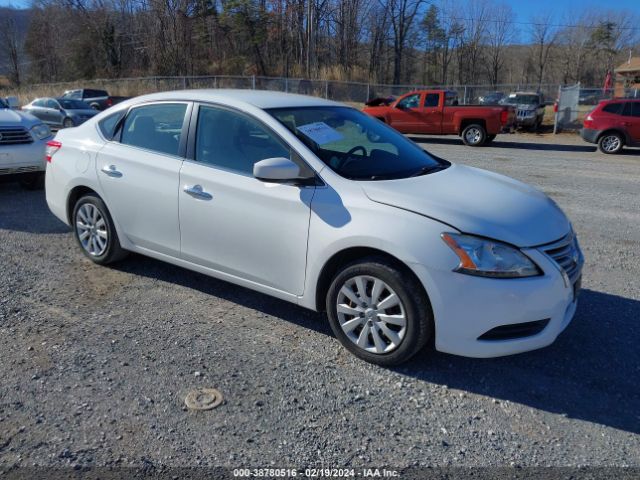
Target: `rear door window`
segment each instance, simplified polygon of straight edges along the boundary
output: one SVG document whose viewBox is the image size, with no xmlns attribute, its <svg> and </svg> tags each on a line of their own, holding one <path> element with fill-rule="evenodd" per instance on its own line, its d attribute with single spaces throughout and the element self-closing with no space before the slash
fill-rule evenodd
<svg viewBox="0 0 640 480">
<path fill-rule="evenodd" d="M 136 107 L 129 112 L 123 124 L 120 143 L 146 149 L 169 155 L 178 156 L 187 105 L 186 103 L 163 103 Z"/>
<path fill-rule="evenodd" d="M 84 98 L 91 98 L 104 97 L 108 96 L 106 91 L 100 90 L 98 90 L 88 89 L 84 91 Z"/>
<path fill-rule="evenodd" d="M 430 94 L 426 94 L 425 99 L 424 106 L 427 107 L 437 107 L 439 103 L 439 94 L 435 93 L 428 93 Z"/>
<path fill-rule="evenodd" d="M 640 117 L 640 102 L 632 102 L 631 105 L 632 105 L 631 112 L 631 116 L 636 117 Z"/>
</svg>

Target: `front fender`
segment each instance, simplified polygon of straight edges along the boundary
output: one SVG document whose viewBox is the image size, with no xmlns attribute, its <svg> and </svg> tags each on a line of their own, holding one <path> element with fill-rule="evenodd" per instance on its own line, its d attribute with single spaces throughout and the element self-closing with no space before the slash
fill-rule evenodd
<svg viewBox="0 0 640 480">
<path fill-rule="evenodd" d="M 311 208 L 305 288 L 299 303 L 308 308 L 315 309 L 318 281 L 325 265 L 337 254 L 351 248 L 367 248 L 379 250 L 396 258 L 417 274 L 417 265 L 425 266 L 426 271 L 433 270 L 452 271 L 460 261 L 440 237 L 442 232 L 454 230 L 452 228 L 435 220 L 404 210 L 371 201 L 360 192 L 361 196 L 351 194 L 344 202 L 340 202 L 336 192 L 330 188 L 317 189 Z M 430 297 L 437 294 L 436 285 L 422 274 L 421 280 Z"/>
</svg>

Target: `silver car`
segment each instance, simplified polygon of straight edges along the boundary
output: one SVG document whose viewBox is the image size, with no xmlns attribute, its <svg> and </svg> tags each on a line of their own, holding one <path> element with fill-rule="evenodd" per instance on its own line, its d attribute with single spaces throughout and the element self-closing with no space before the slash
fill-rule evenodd
<svg viewBox="0 0 640 480">
<path fill-rule="evenodd" d="M 77 126 L 96 115 L 98 112 L 86 103 L 80 100 L 64 98 L 39 98 L 21 108 L 35 116 L 50 126 L 67 128 Z"/>
<path fill-rule="evenodd" d="M 46 144 L 52 137 L 49 127 L 40 120 L 27 113 L 16 110 L 10 108 L 9 104 L 0 98 L 0 179 L 15 178 L 20 181 L 23 187 L 30 189 L 39 189 L 44 185 L 45 157 Z"/>
</svg>

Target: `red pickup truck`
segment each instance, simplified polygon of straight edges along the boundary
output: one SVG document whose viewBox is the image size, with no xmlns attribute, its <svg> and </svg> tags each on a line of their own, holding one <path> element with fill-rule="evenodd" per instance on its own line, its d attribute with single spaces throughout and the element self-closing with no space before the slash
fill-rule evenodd
<svg viewBox="0 0 640 480">
<path fill-rule="evenodd" d="M 498 133 L 508 130 L 515 124 L 515 109 L 511 106 L 496 106 L 458 105 L 457 93 L 451 91 L 441 90 L 424 90 L 409 93 L 389 102 L 384 102 L 379 99 L 368 102 L 363 111 L 368 114 L 381 120 L 403 133 L 416 134 L 451 135 L 459 135 L 465 144 L 471 146 L 479 146 L 492 141 Z"/>
</svg>

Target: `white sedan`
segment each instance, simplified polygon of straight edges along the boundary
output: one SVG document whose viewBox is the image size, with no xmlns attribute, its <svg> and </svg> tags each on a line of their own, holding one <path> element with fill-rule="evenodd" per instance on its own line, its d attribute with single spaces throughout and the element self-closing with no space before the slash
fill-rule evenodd
<svg viewBox="0 0 640 480">
<path fill-rule="evenodd" d="M 159 93 L 135 98 L 109 109 L 79 127 L 63 130 L 47 146 L 46 201 L 54 214 L 72 227 L 83 254 L 100 265 L 120 260 L 131 250 L 326 313 L 332 328 L 341 343 L 354 354 L 375 364 L 390 365 L 405 361 L 429 343 L 444 352 L 479 358 L 517 353 L 550 345 L 565 328 L 575 313 L 583 259 L 569 220 L 552 200 L 534 188 L 498 174 L 451 163 L 431 155 L 389 127 L 353 108 L 319 98 L 263 91 L 195 90 Z"/>
</svg>

